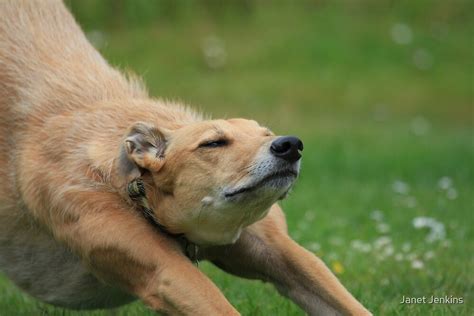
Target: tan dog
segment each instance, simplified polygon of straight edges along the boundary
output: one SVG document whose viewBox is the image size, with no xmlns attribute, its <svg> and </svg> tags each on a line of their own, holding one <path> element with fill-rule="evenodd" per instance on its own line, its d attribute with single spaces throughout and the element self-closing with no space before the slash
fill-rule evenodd
<svg viewBox="0 0 474 316">
<path fill-rule="evenodd" d="M 198 248 L 197 259 L 211 261 L 224 270 L 237 275 L 272 282 L 281 293 L 289 297 L 311 315 L 341 314 L 366 315 L 370 313 L 347 292 L 321 260 L 288 238 L 284 215 L 275 202 L 285 196 L 298 175 L 302 142 L 294 137 L 275 137 L 269 130 L 248 119 L 206 120 L 181 105 L 150 99 L 138 81 L 132 78 L 127 79 L 111 67 L 88 42 L 72 17 L 60 1 L 48 0 L 26 1 L 2 0 L 0 7 L 0 269 L 22 289 L 43 301 L 68 308 L 87 309 L 120 306 L 138 297 L 155 310 L 174 315 L 233 315 L 238 314 L 216 287 L 187 257 L 187 244 Z M 130 198 L 130 185 L 137 179 L 143 182 L 146 190 L 145 206 Z"/>
</svg>

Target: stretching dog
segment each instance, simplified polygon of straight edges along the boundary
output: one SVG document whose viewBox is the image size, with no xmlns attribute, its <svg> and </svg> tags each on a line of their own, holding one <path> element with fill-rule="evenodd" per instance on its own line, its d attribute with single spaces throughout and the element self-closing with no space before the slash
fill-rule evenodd
<svg viewBox="0 0 474 316">
<path fill-rule="evenodd" d="M 85 309 L 115 307 L 139 298 L 154 310 L 173 315 L 234 315 L 238 314 L 212 282 L 193 264 L 192 260 L 208 260 L 228 272 L 239 276 L 272 282 L 280 292 L 290 298 L 311 315 L 347 314 L 356 315 L 370 314 L 338 281 L 323 262 L 289 238 L 283 213 L 276 202 L 284 197 L 297 178 L 303 144 L 297 137 L 277 137 L 253 121 L 241 119 L 219 120 L 204 120 L 196 113 L 178 104 L 150 99 L 139 81 L 133 77 L 127 78 L 111 67 L 91 45 L 62 3 L 54 0 L 2 0 L 0 4 L 0 166 L 0 269 L 23 290 L 43 301 L 68 308 Z"/>
</svg>

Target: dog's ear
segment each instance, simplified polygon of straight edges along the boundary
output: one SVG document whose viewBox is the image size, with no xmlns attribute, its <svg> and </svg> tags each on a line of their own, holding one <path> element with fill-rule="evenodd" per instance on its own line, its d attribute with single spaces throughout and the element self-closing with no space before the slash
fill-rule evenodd
<svg viewBox="0 0 474 316">
<path fill-rule="evenodd" d="M 140 168 L 155 172 L 159 171 L 164 162 L 164 155 L 166 147 L 168 130 L 159 129 L 152 125 L 142 122 L 138 122 L 131 127 L 127 136 L 124 142 L 125 151 L 129 159 L 133 162 Z"/>
<path fill-rule="evenodd" d="M 122 144 L 116 166 L 117 173 L 121 181 L 127 182 L 140 176 L 144 171 L 157 172 L 161 169 L 165 161 L 164 156 L 168 139 L 170 135 L 169 131 L 165 129 L 156 127 L 151 124 L 142 122 L 137 122 L 130 127 Z"/>
</svg>

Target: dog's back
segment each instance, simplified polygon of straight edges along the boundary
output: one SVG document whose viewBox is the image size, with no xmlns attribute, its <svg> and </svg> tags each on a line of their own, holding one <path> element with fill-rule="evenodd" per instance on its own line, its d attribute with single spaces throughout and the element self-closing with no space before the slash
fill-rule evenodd
<svg viewBox="0 0 474 316">
<path fill-rule="evenodd" d="M 91 46 L 74 20 L 61 1 L 53 0 L 8 0 L 0 2 L 0 111 L 11 111 L 11 115 L 29 114 L 35 108 L 40 108 L 42 118 L 49 112 L 55 113 L 94 103 L 111 95 L 117 97 L 144 94 L 140 87 L 127 81 L 121 74 L 109 66 L 99 53 Z M 58 103 L 48 98 L 51 90 L 53 89 Z"/>
<path fill-rule="evenodd" d="M 21 195 L 18 191 L 18 167 L 21 151 L 27 139 L 39 132 L 51 116 L 93 107 L 102 100 L 109 98 L 127 98 L 146 95 L 139 85 L 129 81 L 117 71 L 110 67 L 98 52 L 90 45 L 71 15 L 59 0 L 2 0 L 0 4 L 0 166 L 0 254 L 0 270 L 5 273 L 18 285 L 31 294 L 51 303 L 79 308 L 86 307 L 96 307 L 96 303 L 113 305 L 126 302 L 129 297 L 98 282 L 69 250 L 56 242 L 32 220 L 23 204 Z M 100 297 L 99 293 L 104 293 L 105 297 Z"/>
</svg>

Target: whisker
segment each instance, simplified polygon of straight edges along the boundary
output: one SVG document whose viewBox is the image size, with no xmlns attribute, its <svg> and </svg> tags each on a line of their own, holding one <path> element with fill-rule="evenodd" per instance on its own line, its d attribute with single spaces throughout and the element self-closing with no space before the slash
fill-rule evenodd
<svg viewBox="0 0 474 316">
<path fill-rule="evenodd" d="M 240 172 L 254 168 L 256 165 L 254 162 L 253 164 L 251 164 L 242 168 L 239 170 L 237 171 Z"/>
</svg>

